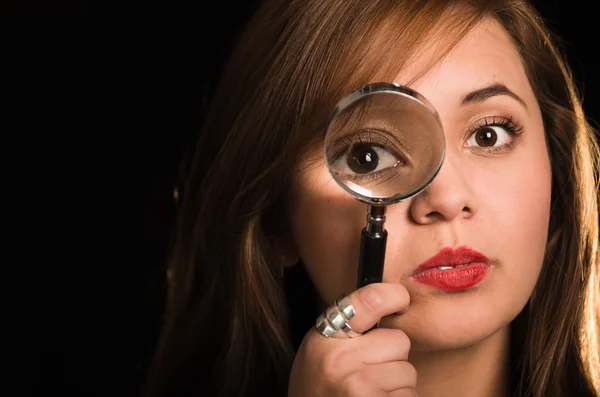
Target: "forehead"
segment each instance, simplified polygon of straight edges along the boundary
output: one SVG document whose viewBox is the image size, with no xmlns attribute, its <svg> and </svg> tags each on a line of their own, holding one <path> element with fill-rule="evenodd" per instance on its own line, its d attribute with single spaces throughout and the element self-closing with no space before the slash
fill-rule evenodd
<svg viewBox="0 0 600 397">
<path fill-rule="evenodd" d="M 435 45 L 425 44 L 418 49 L 412 59 L 395 78 L 394 82 L 411 87 L 418 91 L 431 101 L 436 108 L 443 108 L 455 103 L 456 99 L 468 91 L 496 83 L 504 84 L 527 100 L 534 100 L 534 96 L 520 55 L 512 39 L 503 27 L 495 20 L 487 17 L 471 29 L 463 39 L 440 61 L 431 65 L 437 54 L 437 49 Z"/>
</svg>

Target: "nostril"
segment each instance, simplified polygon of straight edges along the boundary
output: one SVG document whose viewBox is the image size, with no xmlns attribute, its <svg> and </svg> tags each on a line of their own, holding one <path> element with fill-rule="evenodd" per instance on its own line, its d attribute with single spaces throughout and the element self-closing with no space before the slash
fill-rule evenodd
<svg viewBox="0 0 600 397">
<path fill-rule="evenodd" d="M 432 220 L 444 220 L 445 218 L 445 216 L 441 213 L 436 211 L 432 211 L 426 215 L 426 218 Z"/>
</svg>

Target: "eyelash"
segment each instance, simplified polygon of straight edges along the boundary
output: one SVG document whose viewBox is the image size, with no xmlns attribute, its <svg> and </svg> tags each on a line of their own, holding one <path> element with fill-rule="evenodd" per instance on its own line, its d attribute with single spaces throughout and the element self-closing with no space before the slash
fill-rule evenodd
<svg viewBox="0 0 600 397">
<path fill-rule="evenodd" d="M 467 135 L 467 139 L 484 127 L 502 127 L 507 131 L 512 138 L 511 142 L 501 146 L 485 148 L 483 147 L 471 147 L 473 151 L 484 152 L 487 154 L 494 154 L 509 150 L 515 145 L 517 136 L 518 138 L 523 130 L 523 126 L 514 120 L 513 116 L 488 116 L 490 117 L 485 117 L 474 126 L 469 128 Z"/>
<path fill-rule="evenodd" d="M 393 144 L 390 139 L 386 138 L 381 131 L 367 130 L 357 133 L 348 135 L 341 139 L 333 154 L 330 158 L 330 162 L 337 161 L 346 153 L 348 149 L 357 144 L 368 144 L 382 148 L 389 151 L 391 145 L 393 148 Z"/>
</svg>

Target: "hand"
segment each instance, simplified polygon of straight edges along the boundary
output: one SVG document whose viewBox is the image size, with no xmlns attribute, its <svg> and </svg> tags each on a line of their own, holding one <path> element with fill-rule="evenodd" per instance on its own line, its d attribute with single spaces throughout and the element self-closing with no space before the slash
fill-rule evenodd
<svg viewBox="0 0 600 397">
<path fill-rule="evenodd" d="M 388 396 L 399 397 L 418 396 L 415 390 L 417 377 L 416 370 L 407 360 L 410 347 L 410 340 L 402 330 L 377 328 L 365 334 L 350 339 L 340 330 L 330 338 L 325 337 L 314 326 L 305 336 L 300 346 L 292 367 L 288 392 L 288 397 L 332 397 L 336 396 L 371 397 Z M 347 323 L 357 332 L 363 332 L 372 328 L 383 316 L 405 312 L 409 304 L 409 294 L 403 286 L 398 284 L 376 283 L 362 287 L 348 296 L 357 314 Z"/>
</svg>

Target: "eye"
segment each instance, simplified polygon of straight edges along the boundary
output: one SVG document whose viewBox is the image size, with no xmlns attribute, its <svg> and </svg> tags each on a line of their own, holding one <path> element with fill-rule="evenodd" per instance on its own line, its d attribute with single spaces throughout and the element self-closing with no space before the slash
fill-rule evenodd
<svg viewBox="0 0 600 397">
<path fill-rule="evenodd" d="M 363 175 L 381 171 L 388 168 L 394 167 L 400 163 L 400 160 L 394 156 L 391 152 L 378 144 L 362 142 L 358 142 L 351 145 L 344 154 L 336 160 L 335 168 L 344 174 L 351 175 Z"/>
<path fill-rule="evenodd" d="M 512 139 L 512 131 L 509 131 L 507 127 L 496 125 L 488 125 L 477 129 L 469 138 L 467 141 L 467 146 L 473 147 L 489 148 L 508 145 Z"/>
</svg>

